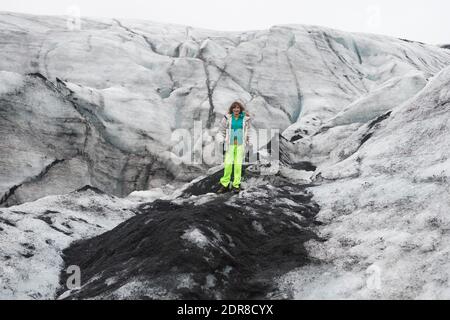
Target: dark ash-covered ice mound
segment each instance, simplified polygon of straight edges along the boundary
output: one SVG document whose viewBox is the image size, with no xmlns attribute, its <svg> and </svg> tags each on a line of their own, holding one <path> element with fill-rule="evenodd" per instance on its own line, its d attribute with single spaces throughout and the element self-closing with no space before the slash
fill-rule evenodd
<svg viewBox="0 0 450 320">
<path fill-rule="evenodd" d="M 160 200 L 141 205 L 139 214 L 110 231 L 94 238 L 76 243 L 64 251 L 66 265 L 77 265 L 81 268 L 82 284 L 81 290 L 67 291 L 60 298 L 79 299 L 95 298 L 104 299 L 241 299 L 290 298 L 277 295 L 272 279 L 297 267 L 315 262 L 308 257 L 303 244 L 313 238 L 319 240 L 312 229 L 315 223 L 314 218 L 319 209 L 303 186 L 294 185 L 281 177 L 271 177 L 271 183 L 250 186 L 239 194 L 218 195 L 210 193 L 167 201 Z M 67 275 L 63 273 L 61 283 L 65 284 Z M 66 290 L 62 286 L 60 295 Z"/>
</svg>

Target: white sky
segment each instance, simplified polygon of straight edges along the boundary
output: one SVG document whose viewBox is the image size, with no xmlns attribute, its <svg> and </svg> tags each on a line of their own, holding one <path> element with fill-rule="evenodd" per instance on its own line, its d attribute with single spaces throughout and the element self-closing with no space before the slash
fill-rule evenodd
<svg viewBox="0 0 450 320">
<path fill-rule="evenodd" d="M 435 44 L 450 43 L 450 1 L 446 0 L 158 0 L 128 0 L 124 1 L 114 0 L 0 0 L 0 11 L 8 11 L 41 14 L 62 15 L 71 12 L 71 7 L 76 6 L 83 16 L 97 17 L 134 18 L 162 22 L 166 22 L 218 30 L 245 30 L 266 29 L 275 24 L 310 24 L 326 26 L 342 30 L 383 34 Z"/>
</svg>

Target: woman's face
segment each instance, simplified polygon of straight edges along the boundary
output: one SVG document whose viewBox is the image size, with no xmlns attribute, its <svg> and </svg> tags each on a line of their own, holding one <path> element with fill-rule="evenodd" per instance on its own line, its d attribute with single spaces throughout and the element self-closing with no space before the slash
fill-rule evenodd
<svg viewBox="0 0 450 320">
<path fill-rule="evenodd" d="M 235 105 L 237 106 L 234 106 L 232 110 L 234 114 L 235 115 L 239 115 L 241 110 L 239 106 Z"/>
</svg>

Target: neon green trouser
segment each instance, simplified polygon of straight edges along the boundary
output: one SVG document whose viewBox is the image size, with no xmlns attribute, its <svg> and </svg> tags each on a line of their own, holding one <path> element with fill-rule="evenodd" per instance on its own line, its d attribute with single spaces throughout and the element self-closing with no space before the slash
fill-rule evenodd
<svg viewBox="0 0 450 320">
<path fill-rule="evenodd" d="M 244 145 L 236 145 L 230 144 L 230 145 L 225 155 L 224 166 L 224 174 L 220 181 L 220 182 L 224 187 L 228 187 L 229 183 L 230 183 L 233 164 L 234 162 L 234 179 L 232 184 L 234 188 L 238 188 L 241 182 L 241 178 L 242 166 L 244 154 Z"/>
</svg>

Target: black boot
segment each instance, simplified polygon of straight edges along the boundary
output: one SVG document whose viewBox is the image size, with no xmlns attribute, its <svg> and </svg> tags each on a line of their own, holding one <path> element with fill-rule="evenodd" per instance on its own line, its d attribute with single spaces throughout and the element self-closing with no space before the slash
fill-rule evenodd
<svg viewBox="0 0 450 320">
<path fill-rule="evenodd" d="M 222 184 L 217 192 L 218 194 L 222 194 L 227 192 L 229 191 L 228 187 L 224 187 Z"/>
</svg>

